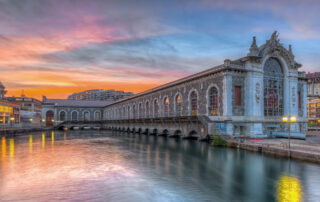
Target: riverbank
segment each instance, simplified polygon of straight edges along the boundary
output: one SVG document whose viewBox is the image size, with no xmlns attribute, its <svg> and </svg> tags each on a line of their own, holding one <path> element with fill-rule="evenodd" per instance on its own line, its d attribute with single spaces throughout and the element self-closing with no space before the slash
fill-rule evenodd
<svg viewBox="0 0 320 202">
<path fill-rule="evenodd" d="M 48 130 L 52 130 L 52 128 L 11 128 L 9 129 L 3 129 L 5 130 L 1 129 L 0 132 L 0 136 L 14 135 L 17 134 L 31 132 L 43 131 Z"/>
<path fill-rule="evenodd" d="M 320 163 L 320 134 L 315 136 L 308 136 L 306 140 L 301 140 L 291 139 L 290 144 L 290 153 L 289 150 L 289 143 L 288 139 L 283 138 L 271 139 L 231 139 L 227 140 L 227 146 L 233 148 L 237 148 L 266 154 L 273 155 L 277 157 L 283 157 L 306 161 Z"/>
</svg>

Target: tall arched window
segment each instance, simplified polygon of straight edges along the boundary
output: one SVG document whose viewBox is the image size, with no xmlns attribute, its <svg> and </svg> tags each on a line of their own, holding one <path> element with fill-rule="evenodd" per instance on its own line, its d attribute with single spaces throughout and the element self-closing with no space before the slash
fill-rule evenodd
<svg viewBox="0 0 320 202">
<path fill-rule="evenodd" d="M 197 114 L 197 108 L 198 110 L 197 101 L 197 95 L 196 91 L 192 91 L 190 96 L 191 110 L 191 114 L 192 116 L 196 116 Z"/>
<path fill-rule="evenodd" d="M 78 115 L 77 111 L 73 111 L 71 115 L 72 122 L 73 121 L 77 121 L 78 119 Z"/>
<path fill-rule="evenodd" d="M 121 118 L 125 119 L 126 118 L 125 115 L 125 107 L 123 107 L 123 113 L 122 111 L 123 117 Z"/>
<path fill-rule="evenodd" d="M 210 87 L 209 94 L 209 98 L 208 96 L 209 100 L 209 115 L 215 116 L 218 115 L 218 91 L 216 87 L 212 87 L 211 89 Z"/>
<path fill-rule="evenodd" d="M 284 76 L 282 68 L 279 62 L 276 58 L 270 58 L 265 62 L 264 69 L 264 115 L 267 116 L 282 116 L 283 114 L 283 82 Z"/>
<path fill-rule="evenodd" d="M 65 111 L 61 111 L 60 114 L 59 120 L 61 121 L 65 121 L 66 119 L 66 115 Z"/>
<path fill-rule="evenodd" d="M 136 108 L 134 104 L 133 106 L 133 119 L 137 118 L 136 117 Z"/>
<path fill-rule="evenodd" d="M 143 117 L 142 104 L 143 103 L 139 103 L 138 107 L 139 109 L 139 118 L 142 118 Z"/>
<path fill-rule="evenodd" d="M 181 96 L 179 95 L 177 95 L 175 99 L 175 110 L 176 116 L 181 116 Z"/>
<path fill-rule="evenodd" d="M 128 106 L 127 115 L 128 115 L 128 119 L 132 118 L 129 116 L 131 116 L 130 111 L 130 106 Z"/>
<path fill-rule="evenodd" d="M 88 111 L 84 112 L 84 121 L 90 121 L 90 115 Z"/>
<path fill-rule="evenodd" d="M 147 119 L 149 116 L 149 112 L 150 110 L 149 105 L 149 101 L 147 101 L 146 103 L 145 114 Z"/>
<path fill-rule="evenodd" d="M 169 100 L 167 96 L 164 100 L 164 115 L 165 117 L 169 116 Z"/>
<path fill-rule="evenodd" d="M 99 112 L 95 112 L 95 121 L 100 121 L 101 119 L 101 113 Z"/>
<path fill-rule="evenodd" d="M 154 113 L 154 117 L 158 117 L 159 108 L 158 104 L 158 100 L 156 98 L 154 101 L 154 107 L 153 105 Z"/>
</svg>

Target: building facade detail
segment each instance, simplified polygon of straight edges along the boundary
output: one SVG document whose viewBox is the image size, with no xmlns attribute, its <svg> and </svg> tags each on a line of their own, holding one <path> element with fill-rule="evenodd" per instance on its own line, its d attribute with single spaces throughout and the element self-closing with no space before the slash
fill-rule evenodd
<svg viewBox="0 0 320 202">
<path fill-rule="evenodd" d="M 306 87 L 307 83 L 303 72 L 297 72 L 301 65 L 295 61 L 291 46 L 287 49 L 283 47 L 278 38 L 277 32 L 274 32 L 269 40 L 261 46 L 257 46 L 255 36 L 253 39 L 248 55 L 244 57 L 233 61 L 226 59 L 222 65 L 195 74 L 135 95 L 130 97 L 113 103 L 104 107 L 104 120 L 108 121 L 138 119 L 143 119 L 152 116 L 155 118 L 168 117 L 207 117 L 209 121 L 207 125 L 207 134 L 211 134 L 215 133 L 236 136 L 243 136 L 260 137 L 267 136 L 273 133 L 284 132 L 287 130 L 283 124 L 281 118 L 283 116 L 297 116 L 298 122 L 291 127 L 292 132 L 303 133 L 306 129 L 306 115 L 307 111 L 306 106 Z M 124 109 L 122 113 L 118 113 L 120 109 Z M 200 134 L 200 131 L 192 131 Z"/>
</svg>

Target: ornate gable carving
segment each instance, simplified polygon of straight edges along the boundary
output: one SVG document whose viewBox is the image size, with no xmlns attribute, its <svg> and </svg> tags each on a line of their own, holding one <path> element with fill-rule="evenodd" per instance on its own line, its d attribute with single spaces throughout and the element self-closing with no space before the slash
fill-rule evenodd
<svg viewBox="0 0 320 202">
<path fill-rule="evenodd" d="M 278 38 L 278 34 L 276 30 L 271 36 L 272 37 L 268 40 L 267 40 L 265 44 L 259 47 L 259 52 L 258 50 L 257 52 L 255 36 L 253 42 L 250 48 L 250 51 L 248 55 L 249 56 L 263 57 L 267 55 L 271 55 L 273 57 L 277 57 L 282 56 L 285 60 L 288 65 L 289 68 L 297 70 L 302 65 L 296 62 L 295 62 L 293 53 L 292 52 L 292 48 L 290 44 L 288 50 L 285 48 L 283 46 Z"/>
</svg>

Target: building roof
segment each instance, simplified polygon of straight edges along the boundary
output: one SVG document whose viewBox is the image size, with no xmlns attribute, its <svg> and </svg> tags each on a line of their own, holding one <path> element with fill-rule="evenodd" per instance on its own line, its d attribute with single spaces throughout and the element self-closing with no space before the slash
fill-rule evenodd
<svg viewBox="0 0 320 202">
<path fill-rule="evenodd" d="M 60 99 L 47 99 L 42 103 L 45 104 L 52 104 L 58 106 L 75 107 L 103 107 L 110 104 L 112 103 L 109 101 L 96 101 L 82 100 L 78 100 Z"/>
</svg>

